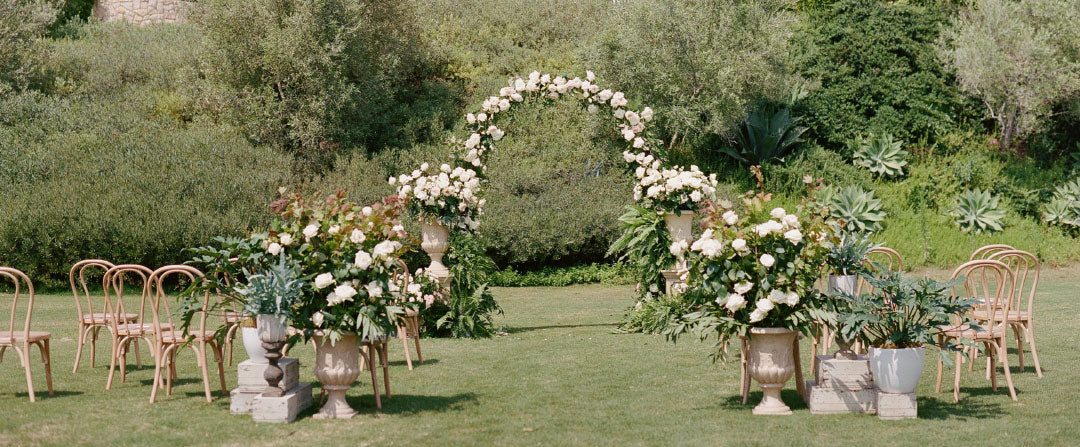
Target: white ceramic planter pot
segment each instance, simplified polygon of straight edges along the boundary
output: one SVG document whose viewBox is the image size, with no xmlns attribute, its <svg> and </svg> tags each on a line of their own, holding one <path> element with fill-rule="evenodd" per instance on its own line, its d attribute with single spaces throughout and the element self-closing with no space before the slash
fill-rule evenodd
<svg viewBox="0 0 1080 447">
<path fill-rule="evenodd" d="M 792 415 L 790 408 L 782 401 L 780 393 L 786 382 L 793 376 L 795 369 L 793 349 L 796 333 L 792 330 L 781 328 L 751 328 L 749 339 L 749 359 L 748 370 L 751 377 L 758 382 L 763 391 L 763 400 L 751 411 L 756 415 Z"/>
<path fill-rule="evenodd" d="M 268 362 L 265 356 L 267 352 L 262 346 L 262 342 L 259 338 L 258 329 L 254 327 L 242 327 L 241 330 L 244 347 L 250 360 L 255 363 L 267 364 Z"/>
<path fill-rule="evenodd" d="M 891 393 L 913 393 L 919 383 L 923 370 L 925 359 L 925 352 L 923 347 L 916 348 L 892 349 L 869 348 L 869 362 L 874 382 L 882 392 Z"/>
<path fill-rule="evenodd" d="M 448 275 L 449 271 L 442 261 L 443 256 L 449 247 L 449 231 L 447 227 L 441 224 L 421 221 L 422 242 L 421 246 L 431 259 L 431 263 L 428 270 L 437 277 L 442 278 Z"/>
<path fill-rule="evenodd" d="M 830 291 L 837 293 L 843 293 L 849 295 L 855 295 L 857 289 L 858 275 L 836 275 L 830 274 L 828 278 L 828 283 Z"/>
<path fill-rule="evenodd" d="M 316 359 L 315 374 L 321 383 L 323 388 L 327 393 L 327 399 L 321 410 L 312 417 L 319 419 L 347 419 L 355 416 L 357 412 L 347 404 L 345 395 L 359 375 L 359 347 L 357 335 L 353 333 L 346 333 L 333 346 L 322 335 L 315 335 L 314 340 L 316 348 Z"/>
</svg>

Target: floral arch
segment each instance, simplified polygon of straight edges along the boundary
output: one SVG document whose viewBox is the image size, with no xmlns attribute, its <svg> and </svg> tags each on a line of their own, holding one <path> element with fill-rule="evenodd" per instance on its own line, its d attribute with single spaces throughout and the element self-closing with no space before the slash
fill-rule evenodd
<svg viewBox="0 0 1080 447">
<path fill-rule="evenodd" d="M 539 99 L 555 100 L 566 97 L 578 99 L 588 113 L 611 113 L 617 123 L 616 130 L 628 146 L 622 157 L 633 169 L 637 182 L 634 188 L 634 201 L 643 206 L 661 212 L 696 209 L 704 201 L 714 198 L 717 182 L 715 174 L 707 176 L 697 167 L 664 166 L 664 162 L 650 148 L 653 141 L 647 136 L 646 125 L 653 120 L 653 110 L 646 106 L 639 111 L 628 108 L 629 102 L 623 92 L 603 89 L 595 82 L 597 76 L 588 70 L 584 79 L 577 77 L 553 76 L 534 71 L 525 78 L 512 78 L 499 92 L 483 101 L 480 110 L 466 115 L 468 135 L 464 141 L 453 139 L 454 150 L 450 161 L 436 166 L 424 162 L 417 170 L 388 179 L 391 185 L 398 185 L 398 197 L 408 200 L 410 210 L 423 221 L 441 224 L 456 230 L 470 232 L 476 229 L 486 201 L 481 197 L 486 168 L 486 156 L 506 134 L 496 123 L 513 105 Z"/>
</svg>

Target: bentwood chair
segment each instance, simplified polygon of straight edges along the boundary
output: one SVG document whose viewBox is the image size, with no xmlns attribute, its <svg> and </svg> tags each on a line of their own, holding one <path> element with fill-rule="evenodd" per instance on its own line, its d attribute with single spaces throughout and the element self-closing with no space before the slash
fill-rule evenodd
<svg viewBox="0 0 1080 447">
<path fill-rule="evenodd" d="M 145 319 L 151 287 L 149 281 L 152 271 L 144 266 L 132 264 L 121 264 L 108 269 L 103 278 L 103 283 L 106 311 L 110 316 L 108 320 L 112 344 L 109 373 L 106 384 L 106 390 L 110 390 L 118 362 L 121 370 L 121 382 L 126 382 L 127 353 L 131 343 L 135 343 L 136 362 L 141 368 L 141 360 L 138 348 L 139 340 L 144 341 L 150 348 L 151 355 L 156 352 L 154 341 L 154 326 Z M 125 284 L 130 283 L 139 290 L 138 306 L 130 306 L 125 295 Z M 137 315 L 134 319 L 126 318 L 130 314 Z"/>
<path fill-rule="evenodd" d="M 45 370 L 47 389 L 50 396 L 54 395 L 51 372 L 50 333 L 30 330 L 35 294 L 33 284 L 27 275 L 16 269 L 5 267 L 0 267 L 0 276 L 5 282 L 10 281 L 14 287 L 11 293 L 13 299 L 8 332 L 0 332 L 0 361 L 2 361 L 4 351 L 9 347 L 16 351 L 21 365 L 24 368 L 30 402 L 35 402 L 36 398 L 33 385 L 30 356 L 31 346 L 37 346 L 40 351 Z M 19 330 L 15 329 L 20 300 L 22 296 L 26 297 L 26 306 L 25 317 Z"/>
<path fill-rule="evenodd" d="M 205 396 L 208 403 L 213 401 L 208 370 L 208 349 L 213 353 L 223 394 L 228 394 L 225 382 L 222 347 L 215 336 L 215 325 L 208 325 L 210 298 L 209 290 L 201 295 L 202 310 L 196 313 L 188 331 L 177 330 L 169 304 L 170 298 L 166 295 L 167 283 L 170 279 L 197 283 L 205 280 L 203 273 L 194 267 L 183 265 L 172 265 L 162 267 L 153 272 L 149 281 L 153 287 L 151 311 L 155 333 L 156 346 L 154 383 L 150 397 L 150 402 L 155 403 L 158 389 L 163 383 L 167 396 L 171 396 L 173 378 L 175 374 L 175 359 L 177 352 L 186 346 L 193 351 L 202 374 Z"/>
<path fill-rule="evenodd" d="M 985 312 L 988 317 L 987 322 L 974 327 L 954 320 L 952 325 L 940 328 L 939 342 L 943 344 L 950 339 L 956 340 L 965 339 L 984 346 L 993 366 L 995 355 L 1003 363 L 1006 380 L 1012 400 L 1017 400 L 1007 356 L 1006 339 L 1008 326 L 1005 316 L 1012 312 L 1015 281 L 1012 271 L 1007 264 L 994 260 L 975 260 L 964 263 L 953 272 L 952 279 L 964 278 L 963 285 L 964 293 L 959 297 L 983 297 L 984 301 L 978 305 L 977 311 Z M 957 351 L 954 365 L 955 371 L 953 397 L 954 403 L 959 401 L 959 388 L 962 368 L 962 353 Z M 936 392 L 941 392 L 943 361 L 939 356 L 936 386 Z M 992 390 L 997 391 L 996 368 L 991 367 L 989 372 Z M 958 297 L 955 286 L 951 293 L 954 298 Z"/>
<path fill-rule="evenodd" d="M 110 262 L 98 259 L 88 259 L 74 264 L 69 273 L 69 281 L 75 301 L 79 319 L 78 337 L 73 372 L 77 372 L 81 362 L 81 354 L 88 339 L 91 345 L 90 358 L 91 367 L 96 367 L 96 343 L 101 329 L 111 330 L 110 323 L 112 315 L 107 309 L 103 302 L 95 304 L 87 282 L 88 271 L 100 269 L 102 275 L 115 266 Z M 125 313 L 120 316 L 122 323 L 131 323 L 138 319 L 138 314 Z"/>
<path fill-rule="evenodd" d="M 1036 348 L 1034 333 L 1034 302 L 1040 275 L 1040 267 L 1038 259 L 1031 253 L 1020 250 L 1006 250 L 997 252 L 991 255 L 991 259 L 1000 261 L 1010 267 L 1015 278 L 1014 301 L 1014 306 L 1010 313 L 996 316 L 1004 316 L 1006 321 L 1013 330 L 1017 342 L 1018 364 L 1021 371 L 1024 367 L 1024 349 L 1020 333 L 1028 343 L 1038 378 L 1043 376 Z M 979 321 L 988 321 L 990 316 L 985 312 L 978 310 L 973 313 L 973 318 Z"/>
<path fill-rule="evenodd" d="M 1009 245 L 1001 244 L 989 244 L 976 249 L 969 258 L 969 261 L 981 259 L 991 259 L 995 253 L 1008 250 L 1014 250 L 1015 248 Z"/>
<path fill-rule="evenodd" d="M 888 272 L 903 271 L 903 263 L 900 255 L 896 250 L 882 246 L 871 249 L 867 254 L 866 258 L 863 263 L 865 267 L 868 271 L 875 272 L 879 271 L 879 266 Z M 860 277 L 858 283 L 856 294 L 868 293 L 873 292 L 873 288 L 865 279 Z"/>
<path fill-rule="evenodd" d="M 402 318 L 402 324 L 397 325 L 397 331 L 398 337 L 402 340 L 406 359 L 407 366 L 410 371 L 414 369 L 410 351 L 409 342 L 410 337 L 414 342 L 417 356 L 417 364 L 423 364 L 422 356 L 420 344 L 420 329 L 422 322 L 419 311 L 406 306 L 406 311 Z M 410 284 L 410 275 L 407 267 L 404 262 L 399 260 L 403 272 L 399 276 L 401 283 L 399 291 L 405 297 L 404 301 L 408 301 L 411 296 L 408 292 L 408 288 Z"/>
</svg>

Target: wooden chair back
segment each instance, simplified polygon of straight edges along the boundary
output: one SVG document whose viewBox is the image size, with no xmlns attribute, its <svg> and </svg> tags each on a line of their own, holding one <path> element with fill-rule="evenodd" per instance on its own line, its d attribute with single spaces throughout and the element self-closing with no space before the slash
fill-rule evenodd
<svg viewBox="0 0 1080 447">
<path fill-rule="evenodd" d="M 119 333 L 119 326 L 128 324 L 123 316 L 130 314 L 134 314 L 138 316 L 128 332 L 132 335 L 142 335 L 150 331 L 143 330 L 149 297 L 151 289 L 149 279 L 153 271 L 144 266 L 135 264 L 121 264 L 107 270 L 103 278 L 103 282 L 106 311 L 111 317 L 109 322 L 113 329 L 114 334 Z M 125 297 L 125 283 L 137 286 L 139 291 L 138 308 L 129 306 L 129 299 Z"/>
<path fill-rule="evenodd" d="M 982 300 L 975 308 L 989 316 L 989 321 L 995 321 L 1004 324 L 1005 318 L 1013 308 L 1015 280 L 1012 270 L 1008 265 L 1000 261 L 992 260 L 976 260 L 966 262 L 954 270 L 951 279 L 963 278 L 963 297 L 975 298 Z M 956 287 L 953 287 L 953 296 L 957 298 Z"/>
<path fill-rule="evenodd" d="M 163 328 L 174 330 L 179 330 L 173 319 L 173 312 L 169 303 L 171 299 L 167 296 L 167 281 L 173 277 L 181 281 L 185 279 L 191 283 L 204 282 L 205 276 L 201 271 L 193 267 L 185 265 L 168 265 L 160 268 L 153 272 L 150 278 L 150 282 L 153 287 L 151 312 L 153 317 L 153 324 L 159 338 Z M 210 304 L 210 291 L 203 292 L 201 307 L 192 323 L 193 327 L 189 326 L 188 333 L 205 334 L 208 320 L 208 314 L 206 310 Z"/>
<path fill-rule="evenodd" d="M 25 336 L 24 340 L 30 340 L 30 328 L 35 295 L 33 283 L 26 274 L 19 270 L 8 267 L 0 267 L 0 278 L 11 282 L 13 287 L 10 293 L 12 296 L 12 302 L 8 330 L 7 334 L 11 342 L 14 342 L 17 330 L 21 330 Z M 26 305 L 24 318 L 18 318 L 20 299 L 25 296 Z M 0 292 L 4 292 L 1 288 Z"/>
<path fill-rule="evenodd" d="M 990 259 L 999 261 L 1007 265 L 1012 271 L 1016 282 L 1014 292 L 1014 309 L 1021 312 L 1027 312 L 1030 318 L 1033 314 L 1034 301 L 1040 277 L 1040 265 L 1038 259 L 1029 252 L 1018 250 L 1007 250 L 994 253 Z"/>
<path fill-rule="evenodd" d="M 878 272 L 880 266 L 889 272 L 898 271 L 903 271 L 903 266 L 901 256 L 896 250 L 886 247 L 875 247 L 868 252 L 864 264 L 865 268 L 871 272 Z M 865 279 L 860 277 L 857 284 L 856 294 L 869 293 L 873 292 L 873 288 Z"/>
<path fill-rule="evenodd" d="M 981 259 L 991 259 L 993 254 L 997 252 L 1015 249 L 1013 247 L 1005 244 L 989 244 L 976 249 L 969 258 L 969 261 Z"/>
<path fill-rule="evenodd" d="M 69 281 L 75 301 L 79 320 L 83 322 L 84 316 L 90 315 L 92 324 L 105 324 L 107 319 L 98 320 L 94 313 L 100 313 L 104 315 L 109 315 L 104 306 L 104 301 L 99 308 L 100 312 L 95 312 L 95 306 L 93 302 L 92 295 L 88 288 L 87 277 L 87 272 L 96 269 L 100 269 L 102 276 L 115 266 L 115 265 L 107 261 L 98 259 L 90 259 L 81 261 L 73 265 L 69 272 Z"/>
</svg>

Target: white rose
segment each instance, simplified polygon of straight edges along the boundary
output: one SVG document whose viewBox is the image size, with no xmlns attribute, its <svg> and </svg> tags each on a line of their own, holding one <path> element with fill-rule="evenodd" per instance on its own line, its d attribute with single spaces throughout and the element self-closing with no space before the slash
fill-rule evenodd
<svg viewBox="0 0 1080 447">
<path fill-rule="evenodd" d="M 802 241 L 803 236 L 801 232 L 797 229 L 793 229 L 784 233 L 784 237 L 793 244 L 797 244 Z"/>
<path fill-rule="evenodd" d="M 373 281 L 368 283 L 365 287 L 370 297 L 381 297 L 383 293 L 383 288 L 377 282 Z"/>
<path fill-rule="evenodd" d="M 356 295 L 357 291 L 350 285 L 346 284 L 343 284 L 336 287 L 333 292 L 341 301 L 350 301 L 352 297 Z"/>
<path fill-rule="evenodd" d="M 762 265 L 767 268 L 773 266 L 775 262 L 775 258 L 768 254 L 762 254 L 759 260 Z"/>
<path fill-rule="evenodd" d="M 623 115 L 627 121 L 631 126 L 635 126 L 640 123 L 640 116 L 636 113 L 632 111 L 628 111 Z"/>
<path fill-rule="evenodd" d="M 767 313 L 775 308 L 775 304 L 768 299 L 762 298 L 757 301 L 755 305 L 757 309 L 761 310 Z"/>
<path fill-rule="evenodd" d="M 477 116 L 477 121 L 479 122 L 483 122 L 487 121 L 488 115 L 485 113 L 479 113 Z"/>
<path fill-rule="evenodd" d="M 381 242 L 375 246 L 372 252 L 375 257 L 380 258 L 384 258 L 395 252 L 400 248 L 401 244 L 395 241 L 386 240 Z"/>
<path fill-rule="evenodd" d="M 742 282 L 734 284 L 734 289 L 737 294 L 745 294 L 753 288 L 753 284 L 749 282 Z"/>
<path fill-rule="evenodd" d="M 796 215 L 789 214 L 784 216 L 782 220 L 782 223 L 787 226 L 793 228 L 799 228 L 800 224 Z"/>
<path fill-rule="evenodd" d="M 294 240 L 290 233 L 284 233 L 279 236 L 280 242 L 282 246 L 288 246 L 292 244 Z"/>
<path fill-rule="evenodd" d="M 782 208 L 778 207 L 771 210 L 770 214 L 773 218 L 780 219 L 784 219 L 782 218 L 786 215 L 786 211 Z"/>
<path fill-rule="evenodd" d="M 741 294 L 733 293 L 728 295 L 725 301 L 724 307 L 728 310 L 732 312 L 738 311 L 746 306 L 746 302 L 745 298 Z"/>
<path fill-rule="evenodd" d="M 702 242 L 701 251 L 702 255 L 708 258 L 714 258 L 721 252 L 723 248 L 723 244 L 719 241 L 715 239 L 707 239 Z"/>
<path fill-rule="evenodd" d="M 372 262 L 372 256 L 365 251 L 361 250 L 356 253 L 354 260 L 354 263 L 356 267 L 362 270 L 366 270 L 370 266 Z"/>
<path fill-rule="evenodd" d="M 476 147 L 481 142 L 481 138 L 480 134 L 476 133 L 472 133 L 465 143 L 465 147 L 468 149 L 472 149 Z"/>
<path fill-rule="evenodd" d="M 701 193 L 699 190 L 695 190 L 691 192 L 690 197 L 693 202 L 700 202 L 703 198 Z"/>
<path fill-rule="evenodd" d="M 276 242 L 272 243 L 270 243 L 267 248 L 268 253 L 274 256 L 276 256 L 280 253 L 282 249 L 282 245 Z"/>
<path fill-rule="evenodd" d="M 738 221 L 738 215 L 734 212 L 729 210 L 722 214 L 722 218 L 725 224 L 730 226 L 735 225 Z"/>
<path fill-rule="evenodd" d="M 586 79 L 591 82 L 595 80 L 595 75 L 593 71 L 587 70 L 586 73 Z"/>
<path fill-rule="evenodd" d="M 627 128 L 622 131 L 622 135 L 626 141 L 630 141 L 635 138 L 635 134 L 632 129 L 628 128 Z"/>
<path fill-rule="evenodd" d="M 319 312 L 317 312 L 312 316 L 311 320 L 313 324 L 317 327 L 321 327 L 323 325 L 325 317 L 322 311 Z"/>
<path fill-rule="evenodd" d="M 639 149 L 641 149 L 645 144 L 645 140 L 640 137 L 635 137 L 633 141 L 633 147 Z"/>
<path fill-rule="evenodd" d="M 742 252 L 747 249 L 747 244 L 745 240 L 741 238 L 737 238 L 732 241 L 732 248 L 737 251 Z"/>
<path fill-rule="evenodd" d="M 314 237 L 318 234 L 319 226 L 315 224 L 310 224 L 303 229 L 303 234 L 307 240 Z"/>
<path fill-rule="evenodd" d="M 365 241 L 366 237 L 363 232 L 359 229 L 353 229 L 350 235 L 350 241 L 355 244 L 359 244 Z"/>
<path fill-rule="evenodd" d="M 669 247 L 669 250 L 672 255 L 677 257 L 681 257 L 687 248 L 688 244 L 686 240 L 674 241 Z"/>
<path fill-rule="evenodd" d="M 475 123 L 477 119 L 475 115 L 472 113 L 468 113 L 466 116 L 467 121 L 469 124 L 473 124 Z"/>
<path fill-rule="evenodd" d="M 777 289 L 773 289 L 767 297 L 768 301 L 775 304 L 778 304 L 786 302 L 786 297 L 784 293 Z"/>
<path fill-rule="evenodd" d="M 324 273 L 317 276 L 314 281 L 314 284 L 317 289 L 321 289 L 326 287 L 334 283 L 334 279 L 332 273 Z"/>
<path fill-rule="evenodd" d="M 361 211 L 363 216 L 368 217 L 373 213 L 373 209 L 369 206 L 364 206 Z"/>
<path fill-rule="evenodd" d="M 612 97 L 613 93 L 610 89 L 606 89 L 599 92 L 598 95 L 599 100 L 603 102 L 606 102 Z"/>
<path fill-rule="evenodd" d="M 755 309 L 755 310 L 751 312 L 749 322 L 751 323 L 755 323 L 763 320 L 768 313 L 759 309 Z"/>
<path fill-rule="evenodd" d="M 328 229 L 328 233 L 332 235 L 336 234 L 340 232 L 340 226 L 338 225 L 333 225 Z"/>
<path fill-rule="evenodd" d="M 799 300 L 798 294 L 793 291 L 790 291 L 784 294 L 785 300 L 784 298 L 784 303 L 790 306 L 794 306 L 798 304 Z"/>
<path fill-rule="evenodd" d="M 651 121 L 653 117 L 653 111 L 650 107 L 646 107 L 642 110 L 641 117 L 642 119 L 647 122 Z"/>
</svg>

